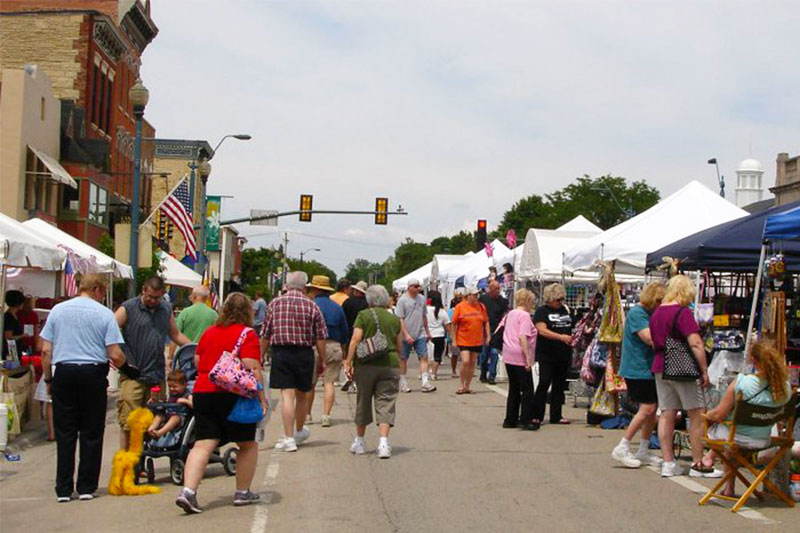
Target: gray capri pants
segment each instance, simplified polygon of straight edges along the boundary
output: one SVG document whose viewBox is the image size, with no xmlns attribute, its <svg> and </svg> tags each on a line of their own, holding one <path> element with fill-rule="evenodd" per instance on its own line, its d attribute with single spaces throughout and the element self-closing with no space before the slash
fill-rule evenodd
<svg viewBox="0 0 800 533">
<path fill-rule="evenodd" d="M 395 408 L 399 392 L 399 370 L 392 367 L 363 364 L 356 367 L 354 371 L 354 379 L 357 386 L 357 400 L 355 414 L 355 425 L 366 426 L 373 422 L 372 408 L 373 398 L 375 405 L 375 417 L 377 424 L 387 424 L 394 426 L 396 412 Z"/>
</svg>

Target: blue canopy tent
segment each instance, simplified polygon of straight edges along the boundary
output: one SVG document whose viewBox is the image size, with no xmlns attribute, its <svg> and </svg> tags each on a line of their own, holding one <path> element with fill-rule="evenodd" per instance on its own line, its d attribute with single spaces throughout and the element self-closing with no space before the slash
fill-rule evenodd
<svg viewBox="0 0 800 533">
<path fill-rule="evenodd" d="M 647 255 L 646 268 L 651 271 L 662 263 L 662 258 L 667 256 L 681 260 L 681 267 L 690 270 L 707 270 L 729 272 L 752 272 L 757 265 L 764 238 L 776 239 L 765 234 L 765 221 L 771 220 L 782 221 L 792 213 L 795 221 L 794 230 L 796 235 L 800 237 L 800 201 L 789 204 L 778 206 L 707 229 L 670 244 Z M 790 270 L 800 270 L 800 241 L 789 241 L 782 244 L 781 249 Z"/>
</svg>

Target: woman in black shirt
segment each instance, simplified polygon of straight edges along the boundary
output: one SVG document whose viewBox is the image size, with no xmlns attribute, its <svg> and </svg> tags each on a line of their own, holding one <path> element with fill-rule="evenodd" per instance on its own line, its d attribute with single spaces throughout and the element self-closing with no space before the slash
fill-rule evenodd
<svg viewBox="0 0 800 533">
<path fill-rule="evenodd" d="M 9 340 L 20 341 L 24 336 L 24 331 L 19 321 L 17 316 L 23 305 L 25 300 L 24 294 L 20 291 L 16 290 L 8 290 L 5 295 L 5 300 L 7 309 L 4 314 L 3 331 L 3 359 L 7 359 L 9 354 L 8 343 Z"/>
</svg>

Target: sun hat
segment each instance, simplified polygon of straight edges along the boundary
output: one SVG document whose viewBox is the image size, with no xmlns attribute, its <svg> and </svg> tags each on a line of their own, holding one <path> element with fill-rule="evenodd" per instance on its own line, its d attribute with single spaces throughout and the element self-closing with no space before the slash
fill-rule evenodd
<svg viewBox="0 0 800 533">
<path fill-rule="evenodd" d="M 465 294 L 470 295 L 475 294 L 479 294 L 480 291 L 477 286 L 470 286 L 465 288 Z"/>
<path fill-rule="evenodd" d="M 331 285 L 330 280 L 328 276 L 320 275 L 314 275 L 310 283 L 307 284 L 307 287 L 311 288 L 315 288 L 321 290 L 333 292 L 334 290 Z"/>
<path fill-rule="evenodd" d="M 364 281 L 360 281 L 355 284 L 351 285 L 351 289 L 357 290 L 362 293 L 366 295 L 367 283 Z"/>
</svg>

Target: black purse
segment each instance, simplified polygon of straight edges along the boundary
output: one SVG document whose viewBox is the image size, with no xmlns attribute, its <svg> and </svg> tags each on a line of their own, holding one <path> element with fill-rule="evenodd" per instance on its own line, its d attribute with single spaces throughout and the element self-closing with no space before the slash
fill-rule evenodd
<svg viewBox="0 0 800 533">
<path fill-rule="evenodd" d="M 699 366 L 686 339 L 681 337 L 679 332 L 676 333 L 676 328 L 677 320 L 683 309 L 682 307 L 675 315 L 670 333 L 665 342 L 664 355 L 664 368 L 662 374 L 662 379 L 674 381 L 694 381 L 700 379 L 700 373 Z"/>
</svg>

